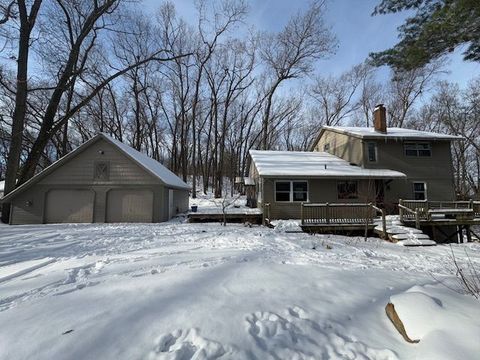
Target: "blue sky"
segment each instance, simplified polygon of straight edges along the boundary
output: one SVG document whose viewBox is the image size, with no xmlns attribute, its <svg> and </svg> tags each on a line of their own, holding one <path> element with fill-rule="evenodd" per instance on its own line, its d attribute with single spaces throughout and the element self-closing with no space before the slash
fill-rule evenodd
<svg viewBox="0 0 480 360">
<path fill-rule="evenodd" d="M 385 15 L 371 16 L 373 9 L 381 0 L 327 0 L 327 9 L 326 20 L 339 40 L 339 46 L 335 54 L 328 59 L 319 61 L 317 65 L 316 73 L 326 76 L 339 74 L 364 60 L 370 52 L 383 50 L 395 44 L 397 40 L 397 27 L 402 24 L 407 14 L 403 13 Z M 308 6 L 309 0 L 249 0 L 250 12 L 247 22 L 260 30 L 269 31 L 279 31 L 293 13 Z M 442 77 L 450 81 L 456 82 L 462 87 L 473 77 L 480 75 L 480 63 L 463 62 L 461 55 L 461 48 L 448 57 L 448 64 L 445 69 L 450 72 Z M 186 21 L 191 22 L 195 21 L 195 11 L 194 0 L 174 0 L 178 12 Z M 144 0 L 144 5 L 153 10 L 160 5 L 161 0 Z M 388 75 L 388 69 L 384 68 L 379 71 L 379 79 L 386 79 Z"/>
</svg>

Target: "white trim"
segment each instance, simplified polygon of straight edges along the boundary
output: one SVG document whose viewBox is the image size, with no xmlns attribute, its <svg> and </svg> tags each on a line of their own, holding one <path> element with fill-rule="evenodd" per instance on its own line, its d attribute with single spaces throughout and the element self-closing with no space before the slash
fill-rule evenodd
<svg viewBox="0 0 480 360">
<path fill-rule="evenodd" d="M 274 180 L 273 197 L 273 199 L 275 203 L 294 203 L 309 202 L 309 182 L 308 180 L 300 179 L 288 179 L 282 180 L 284 179 Z M 294 195 L 293 184 L 295 182 L 299 182 L 306 183 L 307 185 L 307 198 L 306 200 L 296 201 L 293 200 L 293 193 Z M 277 182 L 289 183 L 290 184 L 289 191 L 289 200 L 287 201 L 277 201 L 276 197 L 277 189 L 276 191 L 276 186 Z M 280 193 L 287 193 L 287 191 L 280 191 Z"/>
<path fill-rule="evenodd" d="M 404 152 L 404 156 L 410 158 L 428 158 L 432 157 L 432 147 L 430 142 L 426 141 L 404 141 L 403 144 Z M 421 156 L 419 155 L 419 151 L 424 150 L 428 150 L 426 149 L 420 149 L 419 146 L 421 144 L 427 144 L 430 155 L 426 156 Z M 407 144 L 415 145 L 415 147 L 416 155 L 407 155 L 406 150 L 407 152 L 406 148 Z"/>
<path fill-rule="evenodd" d="M 423 193 L 419 191 L 415 191 L 415 184 L 422 184 L 424 185 L 424 189 L 423 194 L 424 192 L 424 199 L 422 200 L 427 200 L 428 198 L 428 193 L 427 182 L 423 181 L 412 181 L 412 192 L 414 200 L 418 200 L 415 198 L 415 194 L 418 193 Z"/>
</svg>

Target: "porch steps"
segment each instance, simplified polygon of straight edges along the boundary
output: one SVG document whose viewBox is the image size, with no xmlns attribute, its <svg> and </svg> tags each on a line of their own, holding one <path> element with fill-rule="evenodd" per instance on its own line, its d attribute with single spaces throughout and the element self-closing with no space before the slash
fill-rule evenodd
<svg viewBox="0 0 480 360">
<path fill-rule="evenodd" d="M 399 245 L 408 246 L 431 246 L 436 245 L 436 242 L 430 239 L 430 237 L 419 229 L 414 228 L 405 226 L 401 223 L 399 219 L 395 217 L 387 217 L 386 222 L 386 229 L 387 235 L 389 240 Z M 379 234 L 383 234 L 383 229 L 381 221 L 375 221 L 375 225 L 374 231 Z"/>
</svg>

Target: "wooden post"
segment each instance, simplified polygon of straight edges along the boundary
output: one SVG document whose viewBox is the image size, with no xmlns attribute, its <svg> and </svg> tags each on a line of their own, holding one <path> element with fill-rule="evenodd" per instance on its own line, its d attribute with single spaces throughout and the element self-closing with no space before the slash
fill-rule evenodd
<svg viewBox="0 0 480 360">
<path fill-rule="evenodd" d="M 383 233 L 384 239 L 387 239 L 387 234 L 386 217 L 385 211 L 383 208 L 381 212 L 382 217 L 382 221 Z"/>
<path fill-rule="evenodd" d="M 417 229 L 420 229 L 420 219 L 418 207 L 415 211 L 415 225 Z"/>
<path fill-rule="evenodd" d="M 326 217 L 326 223 L 329 224 L 330 224 L 330 217 L 329 204 L 327 201 L 326 206 L 326 213 L 325 211 Z"/>
<path fill-rule="evenodd" d="M 403 222 L 403 210 L 400 206 L 399 208 L 399 213 L 400 221 Z M 401 199 L 399 199 L 399 205 L 403 205 L 403 200 Z"/>
<path fill-rule="evenodd" d="M 471 232 L 470 227 L 470 225 L 467 225 L 465 226 L 467 238 L 467 242 L 472 242 Z"/>
<path fill-rule="evenodd" d="M 301 202 L 301 225 L 304 225 L 304 202 Z"/>
</svg>

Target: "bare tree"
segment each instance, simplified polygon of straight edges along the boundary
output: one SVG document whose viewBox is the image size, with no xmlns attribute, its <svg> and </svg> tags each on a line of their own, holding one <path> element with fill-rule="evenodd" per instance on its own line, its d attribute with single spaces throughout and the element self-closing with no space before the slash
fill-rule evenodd
<svg viewBox="0 0 480 360">
<path fill-rule="evenodd" d="M 28 70 L 29 54 L 32 31 L 35 25 L 42 2 L 42 0 L 35 0 L 28 10 L 25 0 L 18 0 L 17 3 L 19 23 L 18 46 L 15 105 L 14 111 L 12 117 L 12 126 L 5 177 L 5 185 L 4 192 L 6 194 L 14 189 L 16 185 L 17 174 L 19 169 L 20 159 L 22 148 L 23 133 L 25 122 L 28 88 Z M 9 214 L 9 204 L 4 204 L 2 208 L 2 222 L 8 222 Z M 11 14 L 13 6 L 13 2 L 11 2 L 4 11 L 4 21 L 2 23 L 6 22 Z"/>
<path fill-rule="evenodd" d="M 309 94 L 315 101 L 319 108 L 319 119 L 324 125 L 331 126 L 336 126 L 344 119 L 350 116 L 359 108 L 360 104 L 355 98 L 359 88 L 362 84 L 368 73 L 365 65 L 360 64 L 345 72 L 338 77 L 331 76 L 323 78 L 317 77 L 313 86 L 310 87 Z"/>
<path fill-rule="evenodd" d="M 430 89 L 436 76 L 442 72 L 443 64 L 438 61 L 428 64 L 422 68 L 397 73 L 393 75 L 389 87 L 389 97 L 387 102 L 387 106 L 389 125 L 395 127 L 402 127 L 406 124 L 408 117 L 414 108 L 414 106 L 426 91 Z"/>
<path fill-rule="evenodd" d="M 334 37 L 325 23 L 324 16 L 325 6 L 324 1 L 315 1 L 305 13 L 299 13 L 291 18 L 283 30 L 278 34 L 264 36 L 263 45 L 260 53 L 270 78 L 266 86 L 265 95 L 266 100 L 262 122 L 262 136 L 261 147 L 266 150 L 268 146 L 268 138 L 273 97 L 281 83 L 289 79 L 299 78 L 312 72 L 314 61 L 322 58 L 331 53 L 335 45 Z"/>
</svg>

